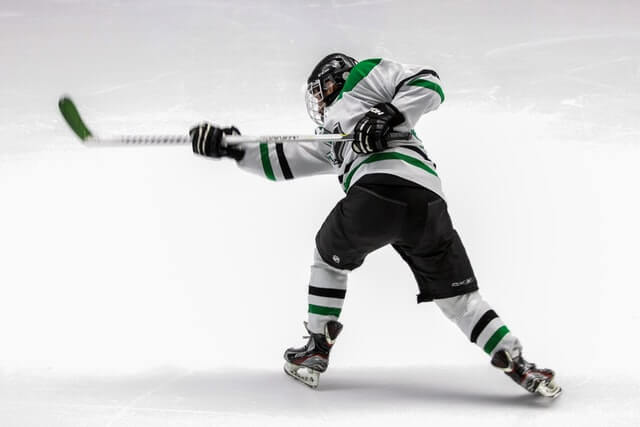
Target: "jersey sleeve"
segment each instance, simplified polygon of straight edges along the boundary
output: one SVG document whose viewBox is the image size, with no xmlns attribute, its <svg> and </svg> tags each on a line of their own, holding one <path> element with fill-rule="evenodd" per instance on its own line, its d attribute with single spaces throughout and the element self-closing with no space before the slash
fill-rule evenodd
<svg viewBox="0 0 640 427">
<path fill-rule="evenodd" d="M 331 150 L 331 145 L 327 143 L 263 143 L 259 144 L 243 144 L 242 148 L 246 151 L 242 160 L 237 163 L 240 168 L 274 181 L 286 180 L 306 176 L 337 173 L 334 169 L 329 157 Z"/>
<path fill-rule="evenodd" d="M 334 130 L 339 125 L 340 132 L 347 133 L 351 132 L 357 123 L 368 110 L 376 104 L 390 102 L 405 116 L 405 122 L 393 128 L 401 133 L 411 131 L 423 114 L 437 109 L 444 100 L 444 95 L 438 74 L 430 68 L 412 65 L 406 65 L 391 60 L 379 58 L 372 58 L 360 62 L 353 68 L 346 81 L 344 86 L 335 103 L 329 108 L 325 121 L 325 127 Z"/>
<path fill-rule="evenodd" d="M 395 74 L 395 86 L 393 90 L 392 104 L 405 116 L 405 122 L 395 129 L 399 131 L 407 131 L 412 129 L 423 114 L 437 109 L 445 99 L 444 94 L 438 74 L 434 70 L 413 66 L 407 66 L 398 64 L 399 68 L 398 73 Z"/>
</svg>

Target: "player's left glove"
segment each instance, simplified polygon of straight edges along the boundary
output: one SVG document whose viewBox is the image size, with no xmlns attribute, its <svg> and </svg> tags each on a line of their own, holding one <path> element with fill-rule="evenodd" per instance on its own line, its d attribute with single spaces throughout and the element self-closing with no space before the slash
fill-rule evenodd
<svg viewBox="0 0 640 427">
<path fill-rule="evenodd" d="M 402 123 L 405 119 L 403 115 L 395 106 L 390 103 L 379 103 L 370 109 L 363 118 L 359 120 L 354 129 L 354 139 L 352 143 L 352 150 L 358 154 L 367 154 L 385 150 L 388 146 L 386 139 L 393 127 Z"/>
<path fill-rule="evenodd" d="M 193 152 L 200 155 L 216 158 L 225 157 L 230 157 L 239 162 L 244 156 L 244 150 L 236 147 L 223 144 L 223 135 L 240 135 L 239 130 L 234 126 L 223 128 L 215 126 L 209 123 L 203 123 L 190 129 L 189 134 L 191 138 Z"/>
</svg>

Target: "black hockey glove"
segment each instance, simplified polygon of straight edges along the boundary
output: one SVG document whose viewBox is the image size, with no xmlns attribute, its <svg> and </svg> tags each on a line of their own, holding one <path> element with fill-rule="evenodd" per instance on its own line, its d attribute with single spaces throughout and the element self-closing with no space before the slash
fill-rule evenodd
<svg viewBox="0 0 640 427">
<path fill-rule="evenodd" d="M 189 134 L 191 138 L 193 152 L 197 154 L 213 158 L 230 157 L 240 162 L 244 155 L 244 150 L 240 148 L 223 144 L 223 135 L 240 135 L 239 131 L 235 126 L 223 128 L 218 127 L 208 123 L 203 123 L 190 129 Z"/>
<path fill-rule="evenodd" d="M 370 109 L 363 118 L 359 120 L 354 129 L 354 139 L 352 143 L 352 150 L 358 154 L 367 154 L 385 150 L 388 146 L 386 139 L 388 134 L 394 126 L 401 124 L 405 119 L 402 113 L 394 106 L 390 103 L 379 103 Z"/>
</svg>

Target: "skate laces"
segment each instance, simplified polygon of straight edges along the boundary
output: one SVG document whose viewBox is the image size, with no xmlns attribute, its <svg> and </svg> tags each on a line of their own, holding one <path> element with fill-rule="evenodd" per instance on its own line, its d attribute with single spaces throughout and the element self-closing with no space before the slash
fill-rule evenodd
<svg viewBox="0 0 640 427">
<path fill-rule="evenodd" d="M 527 373 L 536 369 L 536 365 L 527 361 L 524 358 L 520 357 L 518 358 L 513 360 L 516 369 L 519 373 L 520 375 L 524 375 Z"/>
</svg>

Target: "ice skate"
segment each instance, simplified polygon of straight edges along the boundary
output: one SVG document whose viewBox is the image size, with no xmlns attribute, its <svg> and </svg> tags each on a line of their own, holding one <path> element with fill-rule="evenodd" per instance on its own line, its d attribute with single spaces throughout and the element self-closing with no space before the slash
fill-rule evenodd
<svg viewBox="0 0 640 427">
<path fill-rule="evenodd" d="M 554 398 L 558 397 L 563 389 L 554 382 L 554 378 L 555 374 L 553 370 L 537 368 L 535 364 L 528 362 L 519 353 L 513 358 L 509 352 L 501 350 L 495 353 L 491 361 L 492 365 L 504 371 L 512 380 L 531 393 L 538 394 L 545 397 Z"/>
<path fill-rule="evenodd" d="M 288 375 L 312 388 L 317 388 L 320 374 L 326 371 L 329 359 L 329 354 L 334 343 L 342 328 L 342 324 L 336 321 L 329 321 L 325 326 L 324 333 L 315 334 L 310 332 L 305 321 L 305 327 L 309 333 L 307 344 L 303 347 L 287 349 L 284 354 L 285 361 L 284 370 Z"/>
</svg>

